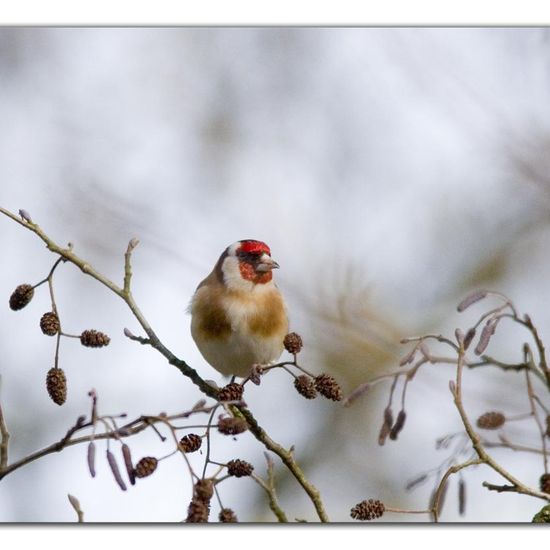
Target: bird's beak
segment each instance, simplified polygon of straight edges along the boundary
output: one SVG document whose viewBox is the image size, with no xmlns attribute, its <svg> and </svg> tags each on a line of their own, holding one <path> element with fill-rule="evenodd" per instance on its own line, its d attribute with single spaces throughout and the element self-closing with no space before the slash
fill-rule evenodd
<svg viewBox="0 0 550 550">
<path fill-rule="evenodd" d="M 261 258 L 255 269 L 256 271 L 261 273 L 270 271 L 273 269 L 280 268 L 279 264 L 266 254 L 264 254 Z"/>
</svg>

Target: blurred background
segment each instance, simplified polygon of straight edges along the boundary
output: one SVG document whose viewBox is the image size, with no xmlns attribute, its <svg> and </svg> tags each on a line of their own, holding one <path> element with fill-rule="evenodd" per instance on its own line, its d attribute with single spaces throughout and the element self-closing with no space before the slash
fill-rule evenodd
<svg viewBox="0 0 550 550">
<path fill-rule="evenodd" d="M 122 282 L 124 250 L 131 237 L 141 241 L 134 255 L 134 296 L 164 343 L 208 379 L 226 382 L 204 362 L 191 340 L 186 309 L 193 291 L 227 245 L 244 237 L 265 240 L 282 268 L 275 274 L 290 311 L 291 326 L 306 342 L 300 361 L 309 371 L 332 373 L 348 395 L 358 384 L 395 369 L 408 348 L 398 343 L 403 337 L 430 332 L 452 335 L 457 326 L 467 329 L 487 306 L 479 304 L 459 316 L 455 304 L 474 288 L 492 288 L 510 295 L 520 311 L 530 313 L 544 340 L 550 335 L 550 312 L 547 306 L 550 233 L 550 32 L 542 28 L 0 28 L 0 205 L 14 212 L 23 207 L 57 243 L 73 242 L 76 252 L 113 280 Z M 6 304 L 18 283 L 35 283 L 46 276 L 55 259 L 35 236 L 7 218 L 0 218 L 3 255 L 0 283 L 6 306 L 0 309 L 1 399 L 10 432 L 10 460 L 15 460 L 60 439 L 79 415 L 89 413 L 88 390 L 97 389 L 100 414 L 127 413 L 129 417 L 188 410 L 202 395 L 156 352 L 124 338 L 124 326 L 139 334 L 138 325 L 120 300 L 71 265 L 62 265 L 55 274 L 56 298 L 65 329 L 75 334 L 92 327 L 112 336 L 108 349 L 84 349 L 76 340 L 62 339 L 60 363 L 68 378 L 69 396 L 63 408 L 52 403 L 45 390 L 45 375 L 53 364 L 55 339 L 42 336 L 37 322 L 50 305 L 46 287 L 40 287 L 28 308 L 13 313 Z M 462 429 L 448 389 L 452 365 L 424 366 L 407 387 L 407 423 L 398 440 L 376 444 L 391 381 L 381 383 L 348 409 L 322 398 L 307 402 L 297 393 L 287 372 L 271 372 L 259 387 L 248 387 L 245 400 L 268 433 L 287 448 L 294 444 L 296 458 L 321 493 L 332 521 L 351 521 L 349 509 L 365 498 L 379 498 L 391 507 L 427 509 L 436 477 L 410 491 L 406 483 L 452 459 L 454 447 L 436 450 L 436 439 Z M 35 462 L 4 478 L 0 485 L 0 522 L 68 522 L 76 519 L 66 493 L 77 496 L 89 522 L 178 522 L 185 518 L 192 490 L 187 469 L 179 455 L 161 462 L 156 473 L 123 493 L 115 484 L 98 443 L 97 478 L 89 477 L 85 446 L 75 446 Z M 542 503 L 531 498 L 487 492 L 481 482 L 502 483 L 488 467 L 464 472 L 468 496 L 465 515 L 458 515 L 457 476 L 451 479 L 441 518 L 444 522 L 529 521 Z M 489 369 L 465 372 L 465 407 L 473 419 L 490 409 L 517 415 L 529 411 L 522 375 Z M 222 499 L 244 522 L 274 521 L 263 491 L 250 479 L 230 479 L 219 486 Z M 236 438 L 213 438 L 214 460 L 245 459 L 265 476 L 264 451 L 248 432 Z M 276 460 L 279 498 L 290 519 L 317 520 L 312 504 Z M 494 448 L 493 455 L 524 482 L 536 488 L 543 466 L 540 456 Z M 496 334 L 489 353 L 508 362 L 519 361 L 526 334 L 509 324 Z M 129 441 L 134 457 L 166 455 L 172 448 L 148 432 Z M 504 425 L 508 439 L 531 446 L 538 442 L 533 421 Z M 428 521 L 429 516 L 386 514 L 380 521 Z M 196 453 L 191 462 L 200 470 L 204 456 Z"/>
</svg>

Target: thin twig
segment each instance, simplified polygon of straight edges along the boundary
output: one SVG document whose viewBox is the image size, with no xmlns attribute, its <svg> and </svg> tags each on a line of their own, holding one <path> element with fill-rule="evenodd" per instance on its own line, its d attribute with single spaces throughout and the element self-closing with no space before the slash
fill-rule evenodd
<svg viewBox="0 0 550 550">
<path fill-rule="evenodd" d="M 0 447 L 0 476 L 4 471 L 8 465 L 9 445 L 9 441 L 10 435 L 7 426 L 3 411 L 1 401 L 0 404 L 0 434 L 1 438 Z"/>
<path fill-rule="evenodd" d="M 445 473 L 437 487 L 433 500 L 431 511 L 435 523 L 439 521 L 440 501 L 446 485 L 449 476 L 458 472 L 463 469 L 473 465 L 478 465 L 484 463 L 484 462 L 481 458 L 469 460 L 460 464 L 451 466 Z"/>
<path fill-rule="evenodd" d="M 288 522 L 287 516 L 280 506 L 277 496 L 275 487 L 274 466 L 273 462 L 267 453 L 264 454 L 267 462 L 267 469 L 268 477 L 267 481 L 263 480 L 262 478 L 253 473 L 251 475 L 255 482 L 262 487 L 267 494 L 270 508 L 277 518 L 279 522 L 284 523 Z"/>
<path fill-rule="evenodd" d="M 465 411 L 462 401 L 462 377 L 464 366 L 464 347 L 459 346 L 456 375 L 456 383 L 454 393 L 454 402 L 462 420 L 466 432 L 472 443 L 474 449 L 481 461 L 489 466 L 515 487 L 517 493 L 530 495 L 550 502 L 550 495 L 537 491 L 526 486 L 517 479 L 499 464 L 485 451 L 480 438 L 474 430 L 472 425 Z"/>
<path fill-rule="evenodd" d="M 546 444 L 545 430 L 540 419 L 535 403 L 534 397 L 535 395 L 529 375 L 529 370 L 525 371 L 527 394 L 532 414 L 537 425 L 542 444 L 542 452 L 543 456 L 544 472 L 548 474 L 548 460 Z M 525 345 L 525 351 L 527 360 L 531 365 L 533 362 L 533 355 L 528 345 Z"/>
</svg>

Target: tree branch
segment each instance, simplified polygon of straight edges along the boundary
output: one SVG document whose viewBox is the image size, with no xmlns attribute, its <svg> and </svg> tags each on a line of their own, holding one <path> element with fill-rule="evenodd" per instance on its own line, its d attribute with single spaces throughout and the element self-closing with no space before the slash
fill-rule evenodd
<svg viewBox="0 0 550 550">
<path fill-rule="evenodd" d="M 1 206 L 0 212 L 34 233 L 43 241 L 48 249 L 79 268 L 85 274 L 93 278 L 106 287 L 122 299 L 127 305 L 149 338 L 149 344 L 165 357 L 169 363 L 179 369 L 182 374 L 188 378 L 206 395 L 216 399 L 218 390 L 201 378 L 199 374 L 184 361 L 175 356 L 161 341 L 152 328 L 139 308 L 133 297 L 130 286 L 131 278 L 131 253 L 137 244 L 135 240 L 130 241 L 125 256 L 125 265 L 123 287 L 119 286 L 98 271 L 86 261 L 73 252 L 72 246 L 65 248 L 60 246 L 51 239 L 37 224 L 30 221 L 30 215 L 21 219 Z M 250 411 L 242 407 L 233 406 L 247 421 L 251 434 L 268 449 L 277 454 L 301 485 L 312 501 L 319 517 L 322 522 L 328 521 L 328 517 L 324 509 L 319 492 L 307 479 L 289 451 L 271 439 L 258 423 Z M 53 451 L 45 449 L 30 456 L 29 460 L 9 466 L 2 472 L 0 479 L 12 470 Z M 82 438 L 78 440 L 72 440 L 65 442 L 68 446 L 88 439 Z"/>
</svg>

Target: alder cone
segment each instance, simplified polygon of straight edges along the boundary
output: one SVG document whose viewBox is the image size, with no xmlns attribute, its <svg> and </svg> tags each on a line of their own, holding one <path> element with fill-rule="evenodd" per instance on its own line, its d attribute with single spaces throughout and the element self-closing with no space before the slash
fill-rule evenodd
<svg viewBox="0 0 550 550">
<path fill-rule="evenodd" d="M 57 405 L 63 405 L 66 400 L 67 394 L 67 383 L 65 374 L 63 370 L 57 367 L 53 367 L 48 371 L 46 379 L 46 385 L 49 396 Z"/>
<path fill-rule="evenodd" d="M 40 326 L 41 330 L 45 335 L 52 336 L 56 335 L 60 329 L 60 324 L 59 319 L 55 312 L 45 312 L 41 318 L 40 322 Z"/>
<path fill-rule="evenodd" d="M 83 331 L 80 337 L 81 344 L 86 347 L 97 348 L 107 346 L 110 342 L 110 338 L 105 334 L 99 331 L 93 329 Z"/>
<path fill-rule="evenodd" d="M 17 287 L 11 295 L 9 301 L 9 305 L 12 310 L 17 311 L 23 309 L 30 302 L 34 295 L 34 288 L 29 284 L 22 284 Z"/>
<path fill-rule="evenodd" d="M 144 478 L 150 476 L 156 469 L 158 464 L 158 460 L 154 457 L 143 457 L 136 465 L 134 471 L 135 477 L 140 478 Z"/>
</svg>

